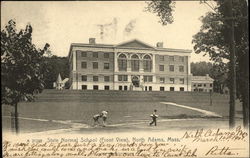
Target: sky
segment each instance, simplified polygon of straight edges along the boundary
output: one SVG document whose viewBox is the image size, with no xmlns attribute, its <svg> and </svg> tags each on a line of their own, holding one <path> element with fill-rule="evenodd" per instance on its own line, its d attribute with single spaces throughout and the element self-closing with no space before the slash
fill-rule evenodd
<svg viewBox="0 0 250 158">
<path fill-rule="evenodd" d="M 199 18 L 212 10 L 204 4 L 200 4 L 199 1 L 177 1 L 173 12 L 174 22 L 165 26 L 159 23 L 159 17 L 155 14 L 145 11 L 147 3 L 143 1 L 63 1 L 59 2 L 53 1 L 24 2 L 2 1 L 1 4 L 1 31 L 10 19 L 14 19 L 17 23 L 18 29 L 25 28 L 26 25 L 30 23 L 33 28 L 33 42 L 38 48 L 42 48 L 48 42 L 53 55 L 62 56 L 67 56 L 69 49 L 71 43 L 88 43 L 89 38 L 96 38 L 96 43 L 111 44 L 117 44 L 134 39 L 140 40 L 155 47 L 157 42 L 163 42 L 164 48 L 188 49 L 192 50 L 191 57 L 191 62 L 209 61 L 209 57 L 202 54 L 195 54 L 193 50 L 192 37 L 194 35 L 198 32 L 202 23 Z"/>
</svg>

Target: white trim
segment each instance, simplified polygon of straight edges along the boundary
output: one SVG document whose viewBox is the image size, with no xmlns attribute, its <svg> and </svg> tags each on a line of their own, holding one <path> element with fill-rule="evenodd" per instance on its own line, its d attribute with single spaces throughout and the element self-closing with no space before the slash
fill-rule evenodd
<svg viewBox="0 0 250 158">
<path fill-rule="evenodd" d="M 117 47 L 118 47 L 125 44 L 130 43 L 134 41 L 136 41 L 142 44 L 152 48 L 155 49 L 155 47 L 141 41 L 137 39 L 132 39 L 132 40 L 120 43 L 114 46 Z M 132 48 L 134 48 L 133 46 Z"/>
</svg>

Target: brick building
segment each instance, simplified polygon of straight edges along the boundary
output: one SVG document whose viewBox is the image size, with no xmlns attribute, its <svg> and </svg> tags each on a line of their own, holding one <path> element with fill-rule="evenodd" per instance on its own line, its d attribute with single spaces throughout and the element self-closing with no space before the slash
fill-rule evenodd
<svg viewBox="0 0 250 158">
<path fill-rule="evenodd" d="M 70 89 L 83 90 L 124 90 L 147 91 L 191 91 L 191 84 L 190 61 L 191 50 L 163 48 L 163 43 L 157 43 L 156 48 L 150 45 L 136 39 L 116 45 L 98 44 L 96 43 L 94 38 L 90 38 L 88 44 L 74 43 L 71 44 L 68 57 L 70 65 Z"/>
</svg>

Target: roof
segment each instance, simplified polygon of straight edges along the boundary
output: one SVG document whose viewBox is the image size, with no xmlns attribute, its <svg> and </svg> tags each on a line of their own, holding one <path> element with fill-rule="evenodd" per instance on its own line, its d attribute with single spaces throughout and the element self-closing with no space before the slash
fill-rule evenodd
<svg viewBox="0 0 250 158">
<path fill-rule="evenodd" d="M 65 83 L 69 81 L 69 78 L 65 78 L 62 82 L 63 83 Z"/>
<path fill-rule="evenodd" d="M 165 48 L 155 47 L 146 43 L 143 42 L 137 39 L 134 39 L 132 40 L 120 43 L 115 45 L 109 44 L 97 44 L 79 43 L 72 43 L 70 46 L 69 55 L 68 55 L 69 57 L 72 49 L 72 47 L 87 47 L 104 48 L 116 48 L 131 49 L 135 49 L 150 50 L 163 51 L 174 52 L 191 53 L 192 51 L 193 50 L 183 49 L 179 49 Z"/>
<path fill-rule="evenodd" d="M 208 75 L 205 76 L 192 76 L 192 81 L 212 81 L 213 83 L 214 79 L 213 79 Z"/>
<path fill-rule="evenodd" d="M 62 81 L 60 73 L 59 72 L 58 77 L 56 83 L 61 83 Z"/>
</svg>

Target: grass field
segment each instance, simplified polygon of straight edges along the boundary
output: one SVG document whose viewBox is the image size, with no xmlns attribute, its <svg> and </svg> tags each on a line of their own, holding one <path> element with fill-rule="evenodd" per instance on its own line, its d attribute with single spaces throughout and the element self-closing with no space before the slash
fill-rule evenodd
<svg viewBox="0 0 250 158">
<path fill-rule="evenodd" d="M 121 124 L 141 122 L 146 122 L 150 121 L 150 115 L 154 109 L 158 109 L 159 120 L 163 119 L 184 118 L 195 118 L 204 117 L 204 115 L 200 112 L 184 108 L 168 105 L 161 104 L 160 102 L 171 102 L 214 112 L 222 116 L 224 119 L 228 117 L 229 110 L 228 106 L 229 98 L 227 95 L 222 95 L 214 93 L 212 96 L 212 106 L 210 103 L 210 98 L 209 93 L 176 92 L 141 92 L 119 91 L 81 91 L 65 90 L 61 91 L 53 90 L 45 90 L 44 92 L 38 95 L 35 102 L 23 102 L 19 104 L 18 108 L 20 120 L 20 129 L 24 132 L 32 132 L 65 128 L 69 128 L 73 125 L 69 123 L 80 123 L 88 125 L 93 124 L 92 116 L 104 110 L 109 110 L 108 120 L 108 124 Z M 12 110 L 9 106 L 4 105 L 2 106 L 3 124 L 5 130 L 10 130 L 10 113 Z M 238 103 L 236 107 L 236 111 L 241 111 L 240 103 Z"/>
</svg>

